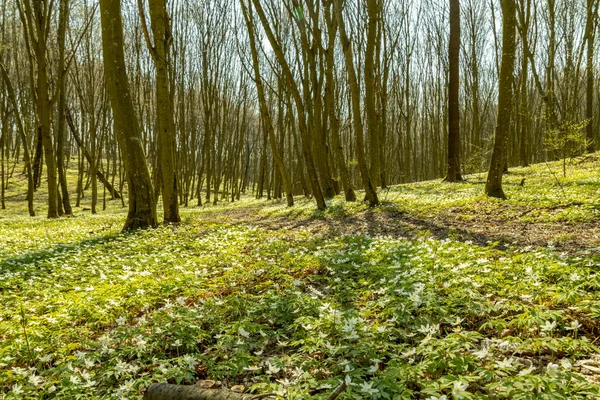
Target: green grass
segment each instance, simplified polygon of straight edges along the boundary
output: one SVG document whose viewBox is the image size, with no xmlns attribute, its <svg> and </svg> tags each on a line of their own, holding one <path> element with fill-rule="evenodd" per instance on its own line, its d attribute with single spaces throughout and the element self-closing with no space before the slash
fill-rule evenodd
<svg viewBox="0 0 600 400">
<path fill-rule="evenodd" d="M 125 234 L 119 233 L 125 216 L 119 202 L 111 202 L 107 212 L 93 216 L 78 209 L 75 217 L 56 220 L 26 217 L 26 206 L 12 203 L 0 216 L 0 392 L 7 399 L 51 398 L 64 399 L 120 398 L 137 399 L 150 382 L 194 383 L 197 379 L 213 379 L 228 387 L 241 383 L 256 393 L 277 392 L 290 399 L 325 399 L 343 380 L 350 385 L 338 399 L 453 399 L 600 399 L 598 339 L 600 335 L 600 259 L 592 254 L 574 257 L 544 248 L 513 246 L 506 250 L 417 233 L 407 238 L 352 232 L 337 235 L 311 228 L 310 224 L 363 216 L 367 206 L 334 199 L 326 212 L 315 212 L 312 201 L 299 199 L 297 207 L 246 198 L 240 203 L 182 210 L 183 224 Z M 398 212 L 425 219 L 451 213 L 463 222 L 473 215 L 557 224 L 594 223 L 598 218 L 598 170 L 596 161 L 570 168 L 566 179 L 559 177 L 564 195 L 545 165 L 513 170 L 506 180 L 507 203 L 484 198 L 482 176 L 470 176 L 468 182 L 455 185 L 428 182 L 394 187 L 380 194 L 385 203 L 373 213 Z M 309 221 L 306 227 L 270 229 L 269 221 Z M 517 185 L 525 177 L 525 187 Z"/>
</svg>

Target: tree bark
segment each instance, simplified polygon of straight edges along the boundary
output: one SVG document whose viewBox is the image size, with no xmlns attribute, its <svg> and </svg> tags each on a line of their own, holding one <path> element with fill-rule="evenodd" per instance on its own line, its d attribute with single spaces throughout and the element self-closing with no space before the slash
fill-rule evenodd
<svg viewBox="0 0 600 400">
<path fill-rule="evenodd" d="M 198 385 L 178 385 L 163 383 L 156 383 L 149 386 L 143 397 L 144 400 L 252 400 L 260 397 L 253 395 L 234 392 L 227 389 L 212 389 L 204 388 Z"/>
<path fill-rule="evenodd" d="M 126 72 L 123 44 L 123 32 L 120 0 L 100 0 L 103 58 L 106 77 L 106 83 L 112 106 L 114 121 L 114 128 L 122 153 L 124 166 L 127 176 L 129 196 L 129 212 L 123 230 L 152 227 L 157 226 L 156 204 L 151 179 L 142 144 L 141 131 L 136 117 Z"/>
<path fill-rule="evenodd" d="M 353 122 L 356 140 L 355 144 L 359 167 L 367 200 L 368 200 L 370 208 L 379 205 L 379 202 L 376 190 L 372 182 L 365 154 L 364 141 L 364 131 L 362 122 L 360 102 L 360 88 L 359 88 L 356 74 L 351 43 L 347 37 L 344 20 L 342 14 L 341 0 L 335 0 L 336 17 L 338 21 L 341 41 L 346 63 L 346 67 L 350 89 L 350 95 L 352 106 Z"/>
<path fill-rule="evenodd" d="M 170 50 L 172 39 L 166 0 L 149 0 L 149 5 L 151 21 L 151 29 L 153 34 L 154 42 L 151 41 L 146 25 L 142 0 L 138 0 L 139 4 L 139 10 L 146 39 L 156 70 L 156 124 L 158 132 L 158 160 L 160 164 L 161 177 L 160 181 L 163 203 L 164 223 L 177 223 L 181 221 L 179 213 L 178 192 L 178 183 L 176 169 L 174 108 L 169 76 L 170 64 Z"/>
<path fill-rule="evenodd" d="M 502 16 L 502 54 L 499 81 L 498 110 L 494 145 L 490 167 L 485 188 L 485 192 L 488 196 L 498 198 L 507 199 L 502 187 L 502 179 L 504 170 L 507 139 L 509 134 L 511 117 L 513 86 L 513 79 L 515 59 L 516 43 L 516 7 L 515 0 L 501 0 Z"/>
<path fill-rule="evenodd" d="M 66 75 L 67 77 L 65 47 L 67 24 L 69 16 L 69 0 L 60 0 L 58 40 L 59 51 L 58 82 L 58 98 L 57 111 L 58 121 L 56 153 L 58 176 L 61 192 L 62 203 L 65 215 L 72 215 L 72 210 L 68 188 L 64 160 L 65 134 L 66 89 Z"/>
<path fill-rule="evenodd" d="M 260 72 L 260 68 L 255 33 L 251 4 L 250 2 L 247 7 L 242 0 L 241 5 L 245 21 L 248 29 L 254 73 L 254 79 L 257 91 L 260 109 L 263 123 L 268 135 L 273 157 L 279 171 L 286 194 L 287 206 L 292 207 L 294 203 L 290 179 L 283 160 L 278 148 L 272 121 L 266 102 L 263 84 Z"/>
<path fill-rule="evenodd" d="M 586 129 L 587 146 L 586 150 L 590 153 L 595 152 L 594 135 L 593 113 L 594 82 L 595 77 L 594 70 L 594 62 L 595 26 L 595 8 L 598 0 L 587 0 L 587 13 L 585 33 L 587 40 L 587 65 L 586 70 L 587 74 L 586 91 L 586 118 L 588 122 Z"/>
<path fill-rule="evenodd" d="M 453 182 L 462 181 L 460 169 L 460 106 L 459 102 L 460 68 L 459 58 L 460 50 L 460 0 L 450 0 L 450 19 L 449 58 L 449 76 L 448 99 L 448 146 L 447 173 L 444 180 L 447 182 Z"/>
<path fill-rule="evenodd" d="M 35 214 L 33 202 L 33 197 L 35 189 L 35 183 L 33 175 L 30 153 L 28 142 L 23 124 L 22 119 L 14 89 L 11 82 L 7 71 L 3 63 L 0 60 L 0 72 L 5 82 L 7 91 L 15 113 L 15 119 L 24 150 L 24 154 L 25 170 L 27 175 L 28 187 L 27 193 L 28 209 L 29 215 L 33 217 Z"/>
</svg>

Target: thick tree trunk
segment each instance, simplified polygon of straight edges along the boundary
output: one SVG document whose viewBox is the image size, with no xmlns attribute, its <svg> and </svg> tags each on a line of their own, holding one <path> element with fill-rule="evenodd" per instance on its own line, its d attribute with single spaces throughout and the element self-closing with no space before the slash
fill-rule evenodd
<svg viewBox="0 0 600 400">
<path fill-rule="evenodd" d="M 516 8 L 515 0 L 501 0 L 502 14 L 502 55 L 499 82 L 498 109 L 496 129 L 493 153 L 485 189 L 485 193 L 489 196 L 505 199 L 506 197 L 502 188 L 502 179 L 504 170 L 507 141 L 510 127 L 512 103 L 514 66 L 515 62 L 516 38 L 516 16 L 515 12 Z"/>
<path fill-rule="evenodd" d="M 107 88 L 110 96 L 114 120 L 114 128 L 122 153 L 125 170 L 127 175 L 129 196 L 129 211 L 123 230 L 131 229 L 153 227 L 157 225 L 156 206 L 151 179 L 144 152 L 140 128 L 136 117 L 125 67 L 123 44 L 123 32 L 120 0 L 100 0 L 103 56 Z"/>
</svg>

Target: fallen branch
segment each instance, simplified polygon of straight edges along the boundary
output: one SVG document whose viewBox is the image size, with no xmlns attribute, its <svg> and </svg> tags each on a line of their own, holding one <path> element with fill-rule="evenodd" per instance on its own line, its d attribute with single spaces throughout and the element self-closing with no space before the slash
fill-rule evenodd
<svg viewBox="0 0 600 400">
<path fill-rule="evenodd" d="M 204 388 L 199 385 L 178 385 L 163 383 L 156 383 L 149 386 L 143 398 L 145 400 L 254 400 L 269 397 L 276 397 L 276 394 L 253 395 L 234 392 L 228 389 L 216 389 Z"/>
<path fill-rule="evenodd" d="M 341 393 L 345 391 L 347 386 L 345 382 L 342 382 L 330 395 L 327 399 L 328 400 L 335 400 Z"/>
</svg>

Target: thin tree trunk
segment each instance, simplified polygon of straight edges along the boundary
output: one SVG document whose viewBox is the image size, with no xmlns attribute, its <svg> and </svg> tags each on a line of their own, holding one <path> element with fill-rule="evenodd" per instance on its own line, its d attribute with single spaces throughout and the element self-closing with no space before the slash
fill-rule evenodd
<svg viewBox="0 0 600 400">
<path fill-rule="evenodd" d="M 515 59 L 516 41 L 516 7 L 515 0 L 501 0 L 502 16 L 502 55 L 499 82 L 498 109 L 496 129 L 493 152 L 485 189 L 487 196 L 507 199 L 502 187 L 502 179 L 504 170 L 506 149 L 510 126 L 512 105 L 513 85 L 513 79 Z"/>
<path fill-rule="evenodd" d="M 460 170 L 460 110 L 459 97 L 460 75 L 460 64 L 459 60 L 460 50 L 460 0 L 450 0 L 450 28 L 449 51 L 449 76 L 448 99 L 448 146 L 447 173 L 444 181 L 451 182 L 463 181 Z"/>
</svg>

